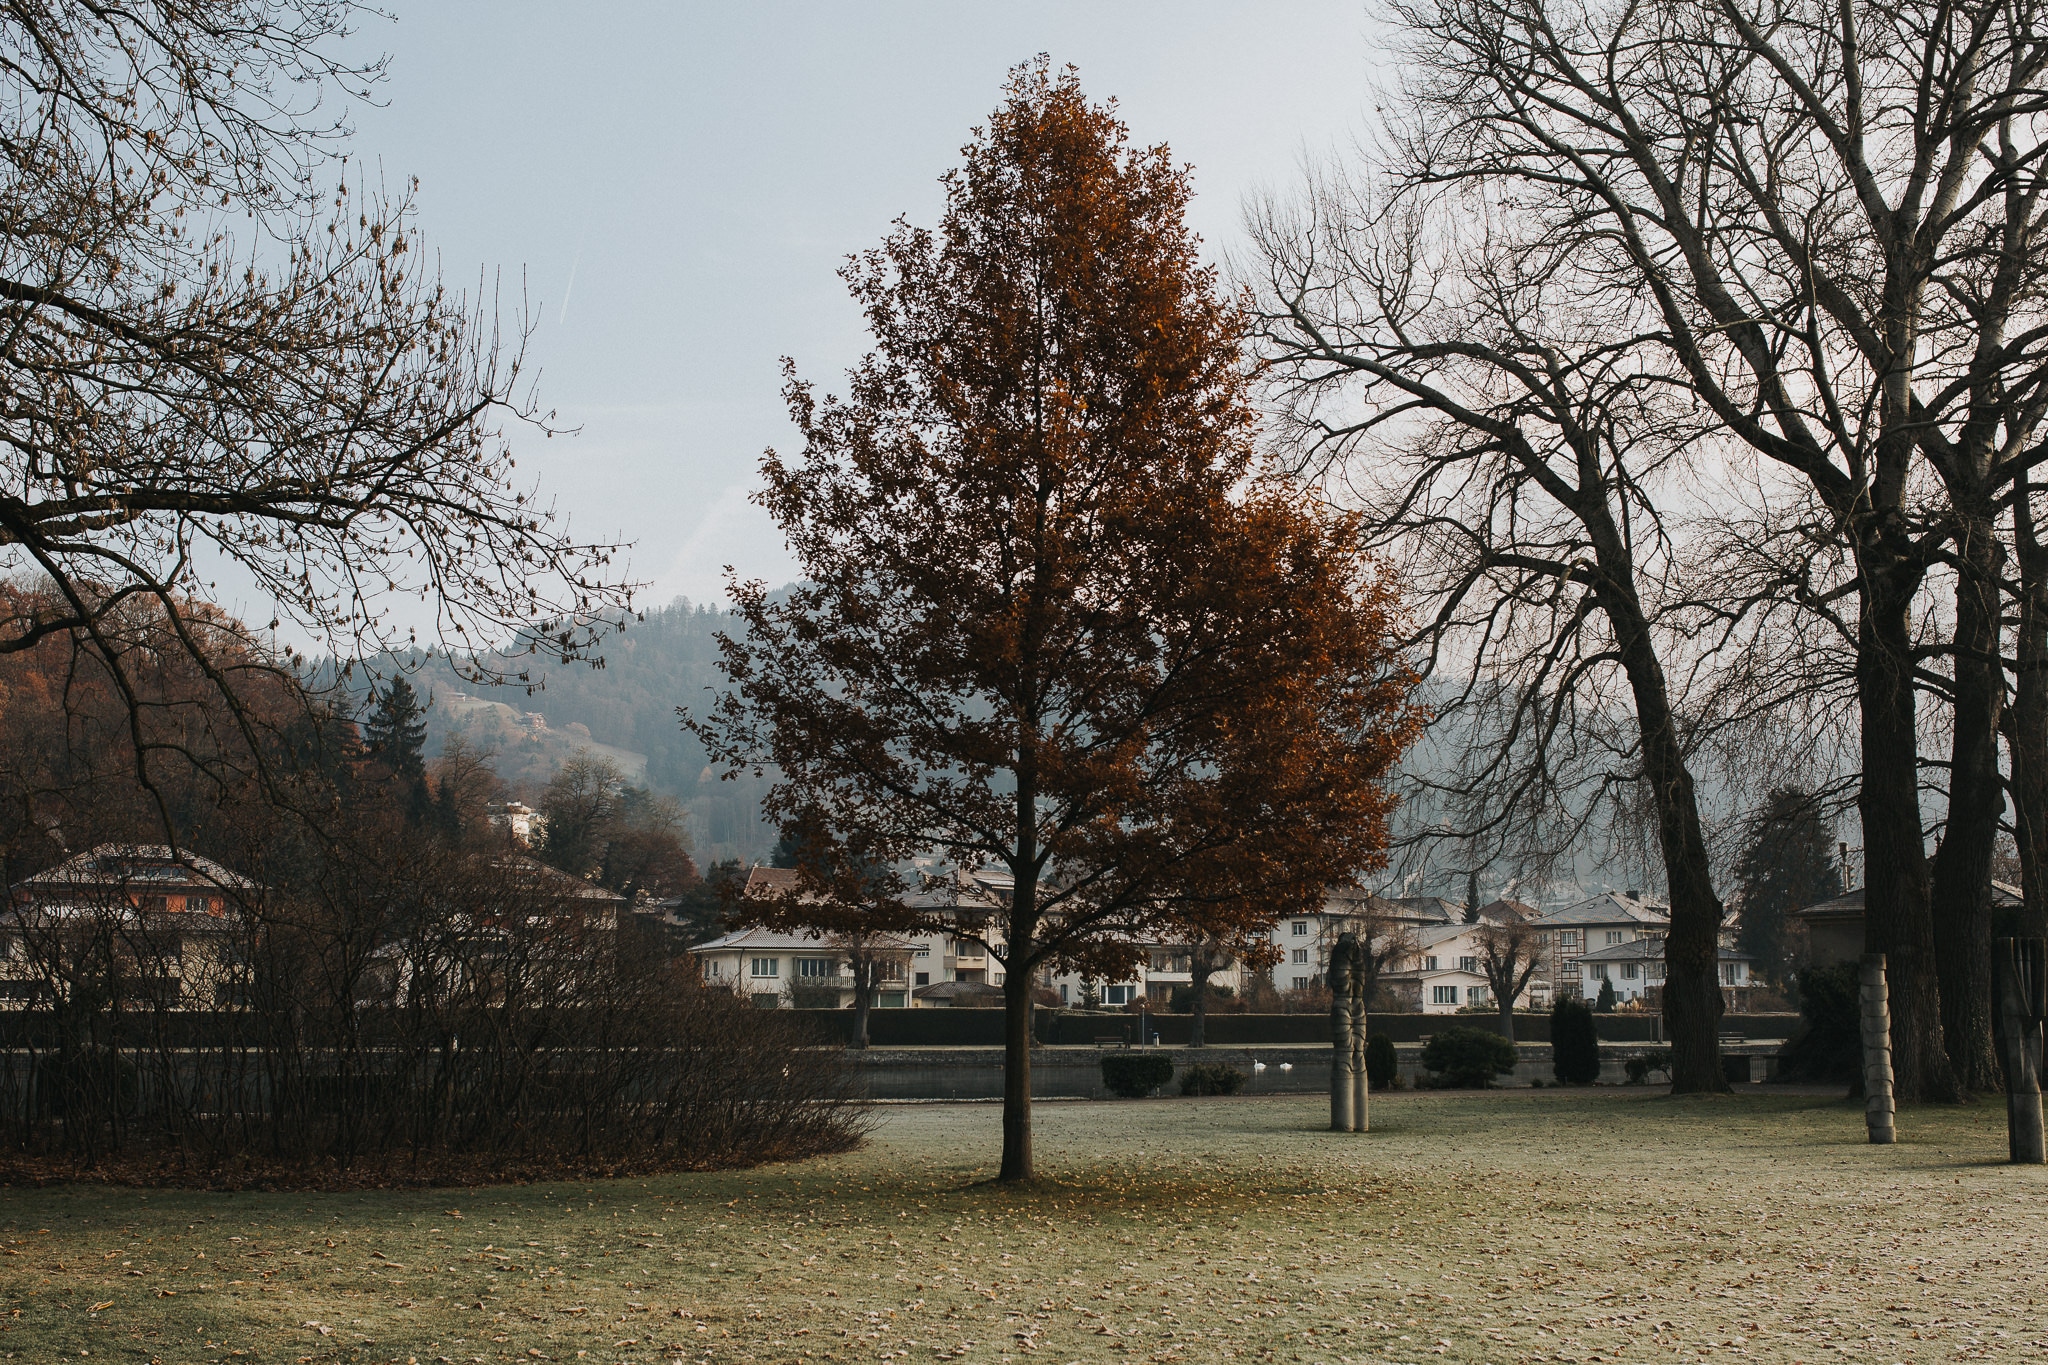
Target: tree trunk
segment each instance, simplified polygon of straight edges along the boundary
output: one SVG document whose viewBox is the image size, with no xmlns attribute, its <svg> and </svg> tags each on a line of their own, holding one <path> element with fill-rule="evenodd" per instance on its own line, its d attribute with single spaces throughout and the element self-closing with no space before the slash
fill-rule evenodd
<svg viewBox="0 0 2048 1365">
<path fill-rule="evenodd" d="M 1516 1041 L 1512 997 L 1504 997 L 1497 994 L 1501 1036 L 1511 1044 Z"/>
<path fill-rule="evenodd" d="M 878 970 L 877 964 L 860 965 L 856 963 L 853 968 L 854 986 L 854 1024 L 853 1037 L 849 1046 L 856 1050 L 865 1050 L 869 1045 L 869 1013 L 873 997 L 872 981 Z"/>
<path fill-rule="evenodd" d="M 1910 620 L 1911 590 L 1900 585 L 1899 565 L 1868 541 L 1860 547 L 1863 583 L 1856 668 L 1861 718 L 1862 774 L 1858 798 L 1865 848 L 1865 950 L 1886 958 L 1893 1084 L 1898 1101 L 1953 1101 L 1960 1096 L 1944 1047 L 1930 902 L 1929 876 L 1918 796 L 1916 705 Z"/>
<path fill-rule="evenodd" d="M 1604 574 L 1595 591 L 1615 633 L 1617 652 L 1632 691 L 1643 749 L 1643 773 L 1657 814 L 1660 847 L 1670 898 L 1670 918 L 1665 950 L 1664 1018 L 1672 1049 L 1672 1093 L 1725 1092 L 1730 1088 L 1720 1064 L 1718 1026 L 1724 1008 L 1719 983 L 1719 936 L 1724 909 L 1714 891 L 1695 789 L 1669 703 L 1666 680 L 1649 628 L 1632 586 L 1630 558 L 1611 524 L 1586 516 Z"/>
<path fill-rule="evenodd" d="M 2016 922 L 1998 931 L 2024 937 L 2048 937 L 2048 798 L 2048 548 L 2041 544 L 2031 511 L 2030 490 L 2023 474 L 2016 488 L 2014 540 L 2020 585 L 2014 693 L 2006 722 L 2024 906 Z"/>
<path fill-rule="evenodd" d="M 1954 712 L 1947 817 L 1940 845 L 1932 861 L 1930 906 L 1945 1051 L 1959 1088 L 1988 1091 L 1999 1086 L 1999 1066 L 1992 1035 L 1992 861 L 2004 804 L 1997 748 L 2004 689 L 2003 669 L 1999 657 L 1999 597 L 2004 558 L 1988 514 L 1958 517 L 1957 547 L 1964 566 L 1957 576 L 1954 642 Z"/>
<path fill-rule="evenodd" d="M 1197 953 L 1191 960 L 1191 985 L 1193 992 L 1191 1004 L 1191 1021 L 1188 1047 L 1201 1048 L 1206 1047 L 1206 1023 L 1208 982 L 1214 968 L 1205 954 Z"/>
<path fill-rule="evenodd" d="M 1031 971 L 1016 969 L 1018 960 L 1013 950 L 1011 965 L 1005 980 L 1005 1074 L 1002 1157 L 998 1180 L 1005 1182 L 1032 1180 L 1034 1173 L 1031 1120 Z"/>
</svg>

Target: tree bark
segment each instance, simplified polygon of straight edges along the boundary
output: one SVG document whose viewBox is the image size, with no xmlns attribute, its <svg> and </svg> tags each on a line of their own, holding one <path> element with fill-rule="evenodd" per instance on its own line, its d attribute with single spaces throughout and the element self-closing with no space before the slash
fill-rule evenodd
<svg viewBox="0 0 2048 1365">
<path fill-rule="evenodd" d="M 2005 719 L 2015 811 L 2015 833 L 2021 868 L 2023 908 L 2015 923 L 2000 927 L 2000 932 L 2025 937 L 2048 937 L 2048 884 L 2044 884 L 2044 869 L 2048 869 L 2048 548 L 2041 543 L 2032 514 L 2031 489 L 2023 474 L 2017 482 L 2014 503 L 2014 546 L 2020 584 L 2014 689 L 2011 707 Z"/>
<path fill-rule="evenodd" d="M 1947 814 L 1942 839 L 1931 865 L 1930 907 L 1945 1051 L 1959 1088 L 1988 1091 L 1999 1086 L 1999 1063 L 1993 1040 L 1992 978 L 1992 863 L 2004 802 L 1997 747 L 2004 692 L 2003 668 L 1999 658 L 1999 598 L 2004 556 L 1988 514 L 1957 517 L 1956 545 L 1961 563 L 1956 589 L 1953 728 Z"/>
<path fill-rule="evenodd" d="M 853 1037 L 849 1045 L 853 1050 L 865 1050 L 869 1045 L 869 1013 L 873 997 L 873 978 L 878 970 L 876 964 L 853 963 L 852 967 L 854 980 L 854 1024 Z"/>
<path fill-rule="evenodd" d="M 1516 1041 L 1512 1000 L 1503 998 L 1499 1000 L 1500 1029 L 1502 1037 L 1511 1043 Z"/>
<path fill-rule="evenodd" d="M 1670 901 L 1669 929 L 1665 944 L 1664 1018 L 1672 1049 L 1672 1094 L 1726 1092 L 1730 1087 L 1720 1064 L 1718 1024 L 1724 1010 L 1719 981 L 1719 936 L 1724 910 L 1712 887 L 1711 871 L 1693 782 L 1669 702 L 1668 687 L 1646 617 L 1633 589 L 1632 558 L 1604 508 L 1580 516 L 1591 532 L 1602 574 L 1594 589 L 1615 633 L 1617 654 L 1632 691 L 1642 745 L 1642 771 L 1652 797 Z"/>
<path fill-rule="evenodd" d="M 1891 1041 L 1891 1068 L 1897 1101 L 1953 1101 L 1960 1096 L 1944 1045 L 1930 903 L 1929 875 L 1918 796 L 1916 704 L 1910 621 L 1912 590 L 1901 579 L 1919 580 L 1866 542 L 1862 547 L 1863 575 L 1856 670 L 1861 716 L 1862 776 L 1857 799 L 1865 845 L 1865 952 L 1885 957 Z"/>
<path fill-rule="evenodd" d="M 1034 1178 L 1031 1101 L 1031 971 L 1017 971 L 1015 957 L 1005 979 L 1005 1075 L 1002 1156 L 998 1179 L 1003 1182 L 1026 1181 Z"/>
</svg>

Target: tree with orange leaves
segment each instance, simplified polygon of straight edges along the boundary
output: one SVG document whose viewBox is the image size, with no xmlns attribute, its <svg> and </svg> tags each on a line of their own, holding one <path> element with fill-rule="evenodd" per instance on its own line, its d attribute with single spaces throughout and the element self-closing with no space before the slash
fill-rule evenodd
<svg viewBox="0 0 2048 1365">
<path fill-rule="evenodd" d="M 760 581 L 733 585 L 746 634 L 721 641 L 730 690 L 687 722 L 728 769 L 777 767 L 766 811 L 810 851 L 802 876 L 850 919 L 892 929 L 926 927 L 982 937 L 1006 970 L 1006 1080 L 1002 1180 L 1031 1178 L 1029 1027 L 1032 988 L 1054 967 L 1121 970 L 1143 944 L 1224 935 L 1320 904 L 1325 888 L 1379 866 L 1392 797 L 1381 783 L 1417 730 L 1408 674 L 1391 646 L 1396 600 L 1358 547 L 1358 526 L 1257 460 L 1240 321 L 1183 220 L 1190 184 L 1165 147 L 1133 148 L 1112 107 L 1089 104 L 1073 75 L 1041 60 L 1014 71 L 1003 103 L 945 180 L 948 207 L 936 232 L 904 225 L 843 271 L 876 339 L 844 399 L 820 397 L 792 374 L 787 399 L 806 443 L 801 460 L 767 456 L 760 502 L 784 530 L 805 581 L 773 598 Z M 936 849 L 963 866 L 1006 869 L 1015 891 L 975 929 L 888 895 L 830 895 L 850 866 L 885 867 Z"/>
</svg>

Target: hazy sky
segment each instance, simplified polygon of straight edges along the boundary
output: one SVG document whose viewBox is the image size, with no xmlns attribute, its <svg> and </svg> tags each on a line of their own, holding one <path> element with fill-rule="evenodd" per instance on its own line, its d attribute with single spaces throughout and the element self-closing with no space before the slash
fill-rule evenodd
<svg viewBox="0 0 2048 1365">
<path fill-rule="evenodd" d="M 583 533 L 623 535 L 650 602 L 718 597 L 724 564 L 780 583 L 792 568 L 771 523 L 746 501 L 762 447 L 792 443 L 779 398 L 779 356 L 793 355 L 805 375 L 831 388 L 864 342 L 835 270 L 845 255 L 876 243 L 899 213 L 928 224 L 938 216 L 937 178 L 997 101 L 1006 70 L 1040 52 L 1076 66 L 1091 97 L 1115 96 L 1136 140 L 1166 143 L 1195 170 L 1194 224 L 1217 255 L 1235 244 L 1245 195 L 1292 181 L 1301 156 L 1344 148 L 1366 113 L 1376 56 L 1360 0 L 1249 3 L 769 4 L 397 2 L 395 23 L 369 21 L 362 38 L 392 55 L 383 107 L 359 111 L 356 150 L 393 188 L 418 175 L 422 233 L 452 286 L 494 275 L 508 314 L 531 307 L 543 402 L 581 433 L 569 441 L 520 438 L 518 455 Z"/>
</svg>

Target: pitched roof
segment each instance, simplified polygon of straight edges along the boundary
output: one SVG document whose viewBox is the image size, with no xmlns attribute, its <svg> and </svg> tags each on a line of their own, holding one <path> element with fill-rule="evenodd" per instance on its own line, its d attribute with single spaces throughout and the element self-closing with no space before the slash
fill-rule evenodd
<svg viewBox="0 0 2048 1365">
<path fill-rule="evenodd" d="M 800 872 L 796 869 L 771 867 L 756 865 L 750 869 L 742 894 L 749 897 L 780 897 L 796 891 Z"/>
<path fill-rule="evenodd" d="M 1508 898 L 1499 898 L 1480 907 L 1477 914 L 1479 920 L 1499 924 L 1534 921 L 1540 913 L 1531 905 Z"/>
<path fill-rule="evenodd" d="M 1539 917 L 1535 922 L 1541 928 L 1549 928 L 1622 923 L 1664 928 L 1668 923 L 1668 909 L 1641 898 L 1610 892 L 1550 912 Z"/>
<path fill-rule="evenodd" d="M 1394 917 L 1432 924 L 1455 924 L 1463 921 L 1464 908 L 1462 904 L 1431 896 L 1411 897 L 1375 897 L 1386 906 L 1391 907 L 1389 911 Z"/>
<path fill-rule="evenodd" d="M 760 951 L 845 952 L 845 947 L 822 931 L 782 931 L 750 926 L 689 947 L 687 951 L 698 953 L 718 951 Z M 915 946 L 911 941 L 888 936 L 873 936 L 862 943 L 865 951 L 913 951 Z"/>
<path fill-rule="evenodd" d="M 1457 938 L 1464 934 L 1477 930 L 1482 926 L 1458 923 L 1442 925 L 1429 925 L 1415 931 L 1414 942 L 1418 948 L 1429 948 Z"/>
<path fill-rule="evenodd" d="M 132 845 L 107 843 L 75 856 L 58 865 L 21 881 L 17 886 L 43 892 L 118 887 L 131 890 L 141 887 L 172 890 L 193 889 L 256 889 L 256 883 L 203 856 L 162 845 Z"/>
<path fill-rule="evenodd" d="M 1832 898 L 1793 910 L 1790 914 L 1805 919 L 1861 919 L 1865 911 L 1865 888 L 1858 887 Z M 2002 909 L 2019 907 L 2023 902 L 2022 888 L 1994 880 L 1991 884 L 1993 905 Z"/>
</svg>

